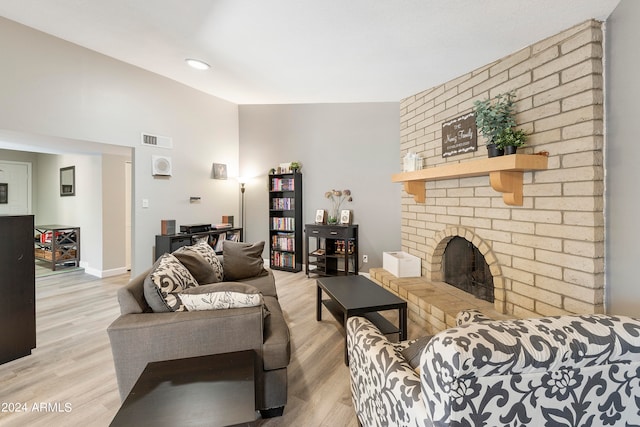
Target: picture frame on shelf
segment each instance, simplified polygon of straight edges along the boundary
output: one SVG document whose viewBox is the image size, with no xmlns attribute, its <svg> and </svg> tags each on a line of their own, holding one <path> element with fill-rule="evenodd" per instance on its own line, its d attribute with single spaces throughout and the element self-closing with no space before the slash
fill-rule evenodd
<svg viewBox="0 0 640 427">
<path fill-rule="evenodd" d="M 315 222 L 317 224 L 324 224 L 325 220 L 325 210 L 323 209 L 318 209 L 317 211 L 316 209 Z"/>
<path fill-rule="evenodd" d="M 290 165 L 290 161 L 289 163 L 280 163 L 279 167 L 281 172 L 280 173 L 284 174 L 291 173 Z"/>
<path fill-rule="evenodd" d="M 351 211 L 349 210 L 341 210 L 340 217 L 340 224 L 343 225 L 350 225 L 351 223 Z"/>
</svg>

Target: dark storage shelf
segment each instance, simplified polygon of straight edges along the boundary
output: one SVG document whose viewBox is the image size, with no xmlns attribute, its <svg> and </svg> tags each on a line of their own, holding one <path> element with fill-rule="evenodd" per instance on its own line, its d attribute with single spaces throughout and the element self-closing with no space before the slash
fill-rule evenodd
<svg viewBox="0 0 640 427">
<path fill-rule="evenodd" d="M 320 276 L 334 276 L 354 274 L 358 274 L 358 225 L 341 225 L 305 224 L 306 248 L 305 259 L 307 276 L 314 274 Z M 313 240 L 315 245 L 310 244 Z"/>
<path fill-rule="evenodd" d="M 269 201 L 269 243 L 270 269 L 292 272 L 302 271 L 302 175 L 298 172 L 293 173 L 275 174 L 268 175 Z"/>
<path fill-rule="evenodd" d="M 155 260 L 165 253 L 171 253 L 183 246 L 189 246 L 195 243 L 198 239 L 206 238 L 208 243 L 218 255 L 222 253 L 222 242 L 228 240 L 239 241 L 243 241 L 243 228 L 224 228 L 211 230 L 202 232 L 190 233 L 182 233 L 167 235 L 156 235 L 155 239 L 156 243 L 155 252 Z"/>
<path fill-rule="evenodd" d="M 51 225 L 37 225 L 33 227 L 37 235 L 34 244 L 34 254 L 36 259 L 47 262 L 51 264 L 51 268 L 55 271 L 58 265 L 65 265 L 73 263 L 77 267 L 80 261 L 80 227 L 53 224 Z"/>
<path fill-rule="evenodd" d="M 0 364 L 29 355 L 36 346 L 35 291 L 34 229 L 34 215 L 6 216 L 0 215 L 0 271 L 0 291 L 2 295 L 0 302 L 0 321 L 2 325 L 2 333 L 0 333 Z"/>
</svg>

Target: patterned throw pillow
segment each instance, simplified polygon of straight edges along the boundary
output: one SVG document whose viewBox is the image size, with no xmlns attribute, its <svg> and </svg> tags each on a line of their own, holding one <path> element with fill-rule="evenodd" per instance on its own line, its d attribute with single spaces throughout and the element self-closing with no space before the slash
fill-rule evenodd
<svg viewBox="0 0 640 427">
<path fill-rule="evenodd" d="M 214 253 L 213 261 L 204 248 L 195 245 L 182 247 L 172 253 L 190 272 L 199 284 L 208 284 L 220 282 L 223 276 L 222 269 L 222 265 Z M 205 243 L 206 247 L 210 245 Z"/>
<path fill-rule="evenodd" d="M 179 296 L 179 292 L 193 287 L 197 287 L 198 283 L 186 267 L 185 267 L 171 254 L 163 254 L 156 262 L 144 282 L 144 294 L 147 302 L 154 312 L 184 311 L 186 310 Z"/>
<path fill-rule="evenodd" d="M 209 283 L 213 283 L 222 281 L 223 277 L 223 266 L 214 250 L 207 242 L 203 240 L 191 246 L 185 247 L 185 249 L 193 251 L 198 254 L 206 260 L 212 267 L 216 278 L 215 282 L 207 282 Z"/>
<path fill-rule="evenodd" d="M 263 304 L 262 296 L 258 289 L 252 286 L 240 283 L 222 282 L 187 289 L 179 294 L 181 300 L 188 311 L 214 310 L 235 308 L 252 307 L 259 306 Z"/>
</svg>

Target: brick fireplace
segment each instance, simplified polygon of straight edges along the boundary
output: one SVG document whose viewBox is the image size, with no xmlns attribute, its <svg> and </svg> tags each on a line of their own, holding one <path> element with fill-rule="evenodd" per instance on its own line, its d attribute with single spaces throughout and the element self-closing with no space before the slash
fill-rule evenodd
<svg viewBox="0 0 640 427">
<path fill-rule="evenodd" d="M 402 192 L 402 250 L 422 258 L 422 281 L 440 284 L 444 280 L 443 255 L 445 247 L 452 238 L 459 236 L 472 243 L 484 257 L 492 274 L 495 298 L 493 306 L 497 312 L 508 316 L 534 317 L 572 313 L 603 313 L 604 284 L 603 153 L 603 55 L 601 22 L 588 21 L 443 84 L 406 98 L 401 103 L 401 159 L 410 151 L 424 157 L 424 168 L 431 168 L 452 163 L 463 163 L 487 156 L 482 137 L 478 136 L 478 151 L 442 158 L 442 123 L 472 110 L 473 101 L 515 89 L 517 98 L 517 123 L 530 134 L 526 147 L 519 150 L 523 153 L 549 152 L 548 169 L 523 173 L 523 206 L 509 206 L 489 184 L 489 176 L 446 179 L 427 182 L 425 203 L 417 203 L 412 195 Z"/>
</svg>

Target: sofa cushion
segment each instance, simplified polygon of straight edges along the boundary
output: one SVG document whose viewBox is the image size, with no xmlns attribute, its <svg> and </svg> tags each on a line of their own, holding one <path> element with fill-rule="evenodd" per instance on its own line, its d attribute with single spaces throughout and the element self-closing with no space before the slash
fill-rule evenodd
<svg viewBox="0 0 640 427">
<path fill-rule="evenodd" d="M 228 282 L 220 282 L 187 289 L 179 293 L 180 298 L 188 311 L 214 310 L 260 306 L 263 302 L 262 296 L 257 288 L 242 283 Z"/>
<path fill-rule="evenodd" d="M 223 268 L 221 263 L 215 253 L 206 242 L 190 246 L 184 246 L 173 252 L 173 254 L 192 274 L 199 284 L 208 284 L 220 282 L 223 278 Z"/>
<path fill-rule="evenodd" d="M 144 294 L 148 304 L 154 312 L 186 311 L 186 310 L 178 294 L 182 291 L 189 288 L 198 286 L 198 283 L 186 267 L 181 264 L 176 257 L 171 254 L 163 254 L 154 264 L 150 272 L 146 277 L 144 281 Z"/>
<path fill-rule="evenodd" d="M 415 340 L 408 345 L 401 353 L 413 369 L 419 370 L 420 364 L 420 358 L 422 354 L 424 349 L 432 338 L 432 336 L 424 336 Z"/>
<path fill-rule="evenodd" d="M 267 274 L 262 276 L 255 277 L 241 280 L 241 282 L 255 287 L 265 296 L 272 296 L 277 298 L 277 293 L 275 283 L 275 279 L 271 270 L 267 270 Z"/>
<path fill-rule="evenodd" d="M 224 280 L 229 281 L 235 281 L 259 276 L 266 275 L 267 271 L 263 268 L 264 262 L 262 257 L 265 241 L 252 244 L 241 242 L 225 241 L 223 246 L 224 272 Z"/>
<path fill-rule="evenodd" d="M 264 302 L 271 314 L 265 319 L 263 351 L 263 364 L 264 370 L 271 370 L 285 368 L 289 364 L 291 351 L 290 348 L 290 339 L 289 330 L 279 303 L 275 297 L 264 296 Z"/>
</svg>

